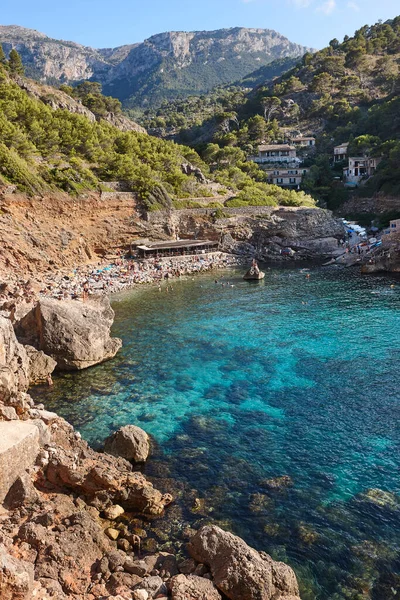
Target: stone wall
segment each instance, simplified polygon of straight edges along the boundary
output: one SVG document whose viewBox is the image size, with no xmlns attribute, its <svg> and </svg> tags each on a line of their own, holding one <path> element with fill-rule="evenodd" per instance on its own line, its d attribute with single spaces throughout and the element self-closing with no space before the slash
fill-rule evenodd
<svg viewBox="0 0 400 600">
<path fill-rule="evenodd" d="M 106 187 L 110 190 L 112 190 L 118 192 L 130 192 L 131 190 L 130 186 L 129 186 L 128 182 L 124 181 L 114 181 L 112 182 L 100 182 L 100 185 Z"/>
<path fill-rule="evenodd" d="M 169 211 L 156 211 L 146 213 L 145 218 L 150 224 L 157 225 L 165 223 L 173 217 L 177 219 L 184 217 L 210 217 L 214 215 L 215 211 L 220 209 L 212 208 L 187 208 L 189 209 L 184 209 Z M 228 217 L 240 216 L 247 217 L 257 217 L 261 215 L 271 215 L 274 211 L 279 210 L 275 207 L 254 207 L 248 206 L 250 207 L 243 207 L 233 208 L 223 207 L 223 213 Z M 284 208 L 285 211 L 291 209 Z"/>
<path fill-rule="evenodd" d="M 101 200 L 105 201 L 110 200 L 114 200 L 118 199 L 125 200 L 131 200 L 136 203 L 136 195 L 132 192 L 127 192 L 115 191 L 113 192 L 101 192 Z"/>
</svg>

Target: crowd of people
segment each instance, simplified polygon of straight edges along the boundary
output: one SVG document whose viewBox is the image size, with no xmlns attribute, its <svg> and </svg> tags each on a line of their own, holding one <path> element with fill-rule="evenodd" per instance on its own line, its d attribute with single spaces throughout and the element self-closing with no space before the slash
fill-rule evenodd
<svg viewBox="0 0 400 600">
<path fill-rule="evenodd" d="M 77 268 L 69 273 L 55 277 L 50 277 L 44 282 L 44 286 L 39 295 L 61 299 L 81 299 L 86 300 L 93 294 L 107 294 L 119 292 L 143 284 L 154 284 L 161 286 L 162 282 L 167 282 L 172 279 L 207 271 L 239 265 L 239 258 L 220 252 L 207 254 L 194 256 L 186 256 L 163 258 L 155 258 L 139 260 L 119 258 L 109 264 L 85 265 Z"/>
</svg>

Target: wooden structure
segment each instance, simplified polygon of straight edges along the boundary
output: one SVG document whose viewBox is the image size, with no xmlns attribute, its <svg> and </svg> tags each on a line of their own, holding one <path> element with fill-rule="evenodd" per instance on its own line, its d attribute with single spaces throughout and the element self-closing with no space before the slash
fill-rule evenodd
<svg viewBox="0 0 400 600">
<path fill-rule="evenodd" d="M 141 258 L 179 256 L 205 254 L 211 252 L 216 251 L 218 245 L 218 241 L 202 240 L 177 240 L 179 241 L 157 242 L 150 242 L 145 245 L 136 246 Z"/>
</svg>

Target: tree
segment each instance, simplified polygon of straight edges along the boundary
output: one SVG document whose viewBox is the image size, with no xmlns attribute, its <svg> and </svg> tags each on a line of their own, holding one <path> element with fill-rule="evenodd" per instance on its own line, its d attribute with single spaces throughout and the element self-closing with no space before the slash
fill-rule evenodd
<svg viewBox="0 0 400 600">
<path fill-rule="evenodd" d="M 18 52 L 14 49 L 12 49 L 9 56 L 9 61 L 8 63 L 10 72 L 15 75 L 23 75 L 24 73 L 24 67 L 20 56 Z"/>
<path fill-rule="evenodd" d="M 281 105 L 281 100 L 275 96 L 270 97 L 266 97 L 261 100 L 261 107 L 262 105 L 265 120 L 269 123 L 272 115 L 280 109 Z"/>
<path fill-rule="evenodd" d="M 9 66 L 3 49 L 1 42 L 0 44 L 0 66 L 5 67 Z"/>
<path fill-rule="evenodd" d="M 377 60 L 375 68 L 375 72 L 381 85 L 392 93 L 393 93 L 395 89 L 396 83 L 399 77 L 399 66 L 397 62 L 392 58 L 388 56 L 384 56 Z"/>
<path fill-rule="evenodd" d="M 310 87 L 311 91 L 322 94 L 331 92 L 334 85 L 334 78 L 329 74 L 324 72 L 314 77 Z"/>
</svg>

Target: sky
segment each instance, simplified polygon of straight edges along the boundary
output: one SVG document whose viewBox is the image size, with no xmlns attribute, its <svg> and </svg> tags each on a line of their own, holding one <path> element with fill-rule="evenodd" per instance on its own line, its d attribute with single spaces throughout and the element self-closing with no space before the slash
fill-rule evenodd
<svg viewBox="0 0 400 600">
<path fill-rule="evenodd" d="M 400 0 L 64 0 L 1 0 L 0 25 L 19 25 L 40 31 L 53 38 L 67 40 L 98 48 L 116 47 L 124 44 L 140 42 L 154 34 L 166 31 L 198 31 L 240 26 L 244 27 L 273 29 L 286 36 L 293 42 L 318 49 L 327 45 L 334 37 L 341 41 L 346 34 L 351 36 L 360 26 L 376 23 L 380 18 L 384 21 L 400 14 Z"/>
</svg>

